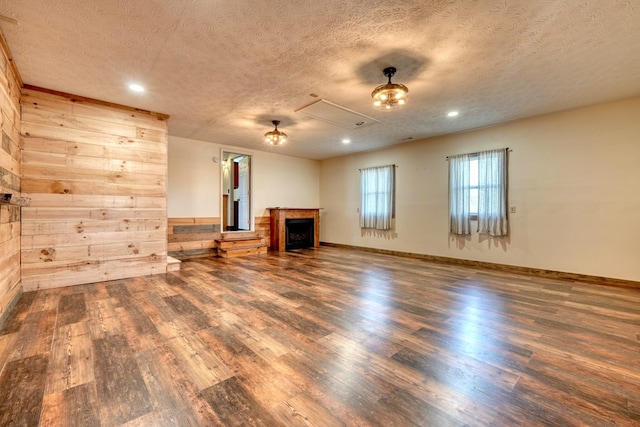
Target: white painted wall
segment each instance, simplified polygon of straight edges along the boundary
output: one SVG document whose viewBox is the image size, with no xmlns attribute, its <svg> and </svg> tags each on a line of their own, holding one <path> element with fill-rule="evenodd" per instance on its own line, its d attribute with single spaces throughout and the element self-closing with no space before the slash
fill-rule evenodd
<svg viewBox="0 0 640 427">
<path fill-rule="evenodd" d="M 640 97 L 510 123 L 485 129 L 410 143 L 383 150 L 325 160 L 320 163 L 320 204 L 324 208 L 321 219 L 321 241 L 392 250 L 640 281 Z M 448 236 L 447 156 L 509 146 L 509 204 L 516 207 L 516 213 L 510 215 L 511 236 L 503 239 L 481 237 L 476 234 L 466 240 Z M 396 234 L 380 236 L 362 234 L 358 226 L 359 168 L 397 163 Z"/>
<path fill-rule="evenodd" d="M 186 217 L 220 217 L 221 189 L 221 175 L 220 146 L 207 142 L 169 136 L 168 159 L 167 213 L 169 218 Z M 218 158 L 218 163 L 214 163 L 213 157 Z"/>
<path fill-rule="evenodd" d="M 222 162 L 214 163 L 213 158 L 220 158 L 222 150 L 251 154 L 251 168 L 253 216 L 269 216 L 267 208 L 277 206 L 284 207 L 319 208 L 319 162 L 271 153 L 247 150 L 201 141 L 170 136 L 168 151 L 168 217 L 220 217 Z"/>
<path fill-rule="evenodd" d="M 254 174 L 253 189 L 254 216 L 268 216 L 269 212 L 265 208 L 272 207 L 317 208 L 321 207 L 319 194 L 320 182 L 320 162 L 313 160 L 304 159 L 263 152 L 256 152 L 253 158 L 252 169 Z"/>
</svg>

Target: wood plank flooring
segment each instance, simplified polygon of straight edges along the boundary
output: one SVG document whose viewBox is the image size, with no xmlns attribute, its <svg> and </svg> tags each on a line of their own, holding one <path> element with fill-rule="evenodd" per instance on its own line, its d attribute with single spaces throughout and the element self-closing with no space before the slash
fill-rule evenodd
<svg viewBox="0 0 640 427">
<path fill-rule="evenodd" d="M 0 333 L 0 425 L 87 426 L 618 426 L 640 425 L 640 290 L 518 275 L 337 248 L 321 248 L 238 259 L 207 258 L 185 261 L 176 273 L 25 293 Z"/>
</svg>

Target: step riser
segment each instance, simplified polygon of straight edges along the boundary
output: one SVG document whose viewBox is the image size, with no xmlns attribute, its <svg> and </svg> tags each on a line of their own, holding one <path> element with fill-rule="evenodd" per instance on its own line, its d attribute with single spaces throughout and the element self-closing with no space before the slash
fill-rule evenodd
<svg viewBox="0 0 640 427">
<path fill-rule="evenodd" d="M 177 259 L 170 256 L 167 256 L 167 261 L 166 272 L 169 272 L 180 271 L 181 261 Z"/>
<path fill-rule="evenodd" d="M 263 254 L 267 253 L 268 249 L 264 237 L 257 235 L 254 233 L 248 233 L 243 235 L 234 234 L 232 235 L 222 235 L 220 239 L 216 239 L 217 253 L 219 257 L 226 258 L 240 257 L 245 256 Z"/>
<path fill-rule="evenodd" d="M 254 246 L 264 244 L 264 239 L 246 239 L 248 240 L 234 241 L 216 241 L 218 248 L 226 249 L 231 248 L 239 247 Z"/>
<path fill-rule="evenodd" d="M 225 258 L 230 258 L 254 255 L 266 254 L 268 251 L 266 246 L 260 246 L 262 247 L 230 249 L 230 250 L 219 249 L 218 256 Z"/>
<path fill-rule="evenodd" d="M 180 264 L 168 264 L 167 267 L 167 272 L 181 271 L 180 270 Z"/>
<path fill-rule="evenodd" d="M 258 237 L 257 233 L 253 232 L 236 232 L 232 233 L 225 233 L 221 234 L 219 240 L 226 240 L 247 239 L 254 239 Z"/>
</svg>

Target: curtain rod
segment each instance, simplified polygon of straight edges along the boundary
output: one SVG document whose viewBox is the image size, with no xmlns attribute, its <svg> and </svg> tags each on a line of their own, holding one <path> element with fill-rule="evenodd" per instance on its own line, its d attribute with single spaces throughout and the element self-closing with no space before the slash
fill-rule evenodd
<svg viewBox="0 0 640 427">
<path fill-rule="evenodd" d="M 389 166 L 394 166 L 395 168 L 399 168 L 399 165 L 393 164 Z M 375 167 L 371 167 L 369 168 L 380 167 L 384 167 L 382 166 L 373 166 Z M 361 171 L 364 169 L 360 168 L 357 170 Z M 363 168 L 366 169 L 370 169 L 368 168 Z"/>
<path fill-rule="evenodd" d="M 481 152 L 477 152 L 473 153 L 465 153 L 468 155 L 472 156 L 476 156 Z M 513 150 L 508 147 L 507 147 L 503 149 L 507 151 L 509 152 L 512 152 Z M 445 160 L 446 158 L 447 162 L 450 158 L 454 156 L 446 156 Z M 490 150 L 485 150 L 488 151 L 492 151 Z"/>
</svg>

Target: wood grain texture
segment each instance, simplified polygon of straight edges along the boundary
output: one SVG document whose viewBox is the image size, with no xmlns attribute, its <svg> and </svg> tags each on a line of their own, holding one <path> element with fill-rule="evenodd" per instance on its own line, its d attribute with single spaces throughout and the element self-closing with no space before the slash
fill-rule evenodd
<svg viewBox="0 0 640 427">
<path fill-rule="evenodd" d="M 73 388 L 77 386 L 93 382 L 94 378 L 93 360 L 92 356 L 91 341 L 88 324 L 84 322 L 79 322 L 57 328 L 52 345 L 51 356 L 49 364 L 49 373 L 47 377 L 46 394 L 52 394 L 56 392 Z"/>
<path fill-rule="evenodd" d="M 21 179 L 22 175 L 20 141 L 20 106 L 19 101 L 21 81 L 3 37 L 0 33 L 0 64 L 5 65 L 0 68 L 0 193 L 8 193 L 16 197 L 21 197 Z M 19 207 L 4 204 L 0 204 L 0 329 L 3 326 L 22 291 L 22 286 L 20 274 L 20 236 L 21 220 Z"/>
<path fill-rule="evenodd" d="M 220 238 L 220 218 L 216 217 L 193 217 L 189 218 L 168 218 L 167 239 L 168 243 L 167 247 L 169 255 L 178 259 L 184 259 L 198 257 L 212 256 L 216 254 L 216 245 L 215 240 Z"/>
<path fill-rule="evenodd" d="M 38 354 L 9 362 L 4 368 L 0 377 L 0 388 L 3 397 L 0 401 L 0 425 L 38 425 L 42 404 L 42 399 L 46 377 L 48 358 L 45 354 Z"/>
<path fill-rule="evenodd" d="M 376 253 L 401 256 L 418 259 L 457 265 L 497 270 L 506 272 L 535 275 L 543 277 L 601 284 L 608 284 L 614 286 L 618 286 L 640 288 L 640 282 L 636 281 L 607 277 L 596 276 L 567 272 L 526 267 L 514 265 L 492 263 L 490 262 L 470 260 L 461 258 L 455 258 L 408 252 L 341 244 L 325 242 L 320 242 L 322 246 L 334 247 L 348 249 L 352 249 Z"/>
<path fill-rule="evenodd" d="M 43 400 L 42 415 L 40 419 L 40 425 L 44 426 L 69 427 L 96 426 L 100 425 L 100 420 L 98 400 L 95 388 L 95 384 L 84 384 L 50 394 L 46 394 Z"/>
<path fill-rule="evenodd" d="M 180 218 L 168 218 L 167 250 L 169 255 L 181 260 L 191 258 L 221 255 L 217 250 L 221 245 L 216 240 L 227 240 L 237 236 L 257 237 L 255 246 L 231 255 L 242 256 L 266 253 L 264 246 L 268 246 L 269 232 L 269 217 L 255 217 L 256 231 L 247 233 L 238 232 L 228 233 L 221 233 L 220 217 L 182 217 Z"/>
<path fill-rule="evenodd" d="M 320 243 L 320 224 L 319 209 L 274 208 L 269 208 L 270 214 L 270 223 L 269 227 L 270 231 L 270 249 L 281 252 L 286 250 L 286 219 L 313 219 L 314 223 L 314 247 L 319 247 Z"/>
<path fill-rule="evenodd" d="M 73 111 L 88 105 L 90 107 L 108 107 L 120 111 L 126 111 L 128 116 L 136 118 L 141 117 L 148 119 L 152 119 L 163 122 L 169 119 L 168 115 L 162 113 L 158 113 L 108 102 L 62 92 L 35 86 L 28 84 L 24 84 L 24 89 L 37 92 L 39 96 L 37 98 L 39 103 L 44 99 L 63 100 L 68 101 L 64 103 Z M 97 115 L 102 118 L 104 113 L 98 112 Z M 123 116 L 118 113 L 117 117 Z"/>
<path fill-rule="evenodd" d="M 23 209 L 22 224 L 23 228 L 21 276 L 24 290 L 34 290 L 154 274 L 164 274 L 166 270 L 167 242 L 166 197 L 167 135 L 166 116 L 94 101 L 85 98 L 27 87 L 21 97 L 22 115 L 21 141 L 22 149 L 22 189 L 32 200 L 31 207 Z"/>
<path fill-rule="evenodd" d="M 12 72 L 10 73 L 6 73 L 12 76 L 15 82 L 15 86 L 18 88 L 22 87 L 23 82 L 10 51 L 6 40 L 3 34 L 0 31 L 0 47 L 2 54 L 1 59 L 5 69 L 11 68 Z"/>
<path fill-rule="evenodd" d="M 0 333 L 0 425 L 204 426 L 632 426 L 640 424 L 640 331 L 638 325 L 640 298 L 637 289 L 524 275 L 339 248 L 323 247 L 238 259 L 200 258 L 184 261 L 179 272 L 24 293 Z"/>
</svg>

